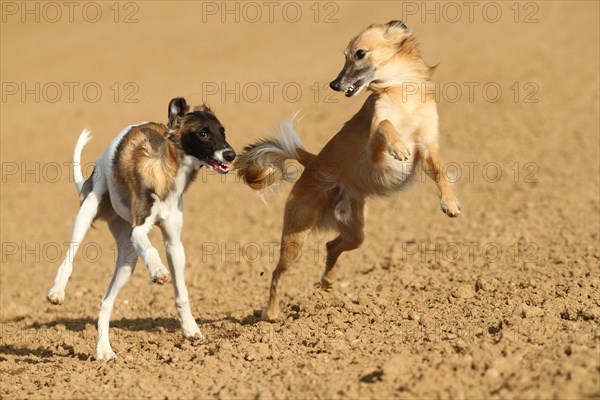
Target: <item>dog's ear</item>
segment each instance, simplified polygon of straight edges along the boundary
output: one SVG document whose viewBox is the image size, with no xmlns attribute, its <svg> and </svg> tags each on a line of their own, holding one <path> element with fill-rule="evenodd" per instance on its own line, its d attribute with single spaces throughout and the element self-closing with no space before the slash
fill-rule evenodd
<svg viewBox="0 0 600 400">
<path fill-rule="evenodd" d="M 401 29 L 405 31 L 408 31 L 408 27 L 407 26 L 403 21 L 399 20 L 393 20 L 384 25 L 386 26 L 386 30 L 393 29 Z"/>
<path fill-rule="evenodd" d="M 179 118 L 188 112 L 189 107 L 184 98 L 180 97 L 171 100 L 169 104 L 168 111 L 168 129 L 174 129 L 178 126 L 179 122 Z"/>
<path fill-rule="evenodd" d="M 211 108 L 207 105 L 206 104 L 202 104 L 202 105 L 195 106 L 194 111 L 197 112 L 202 112 L 209 113 L 214 115 L 214 113 Z"/>
<path fill-rule="evenodd" d="M 412 33 L 403 21 L 398 20 L 394 20 L 389 22 L 385 25 L 385 30 L 383 34 L 384 38 L 394 42 L 395 46 L 399 49 L 403 48 L 404 45 L 410 37 Z"/>
<path fill-rule="evenodd" d="M 403 34 L 409 37 L 412 33 L 404 22 L 399 20 L 392 20 L 385 25 L 386 31 L 385 29 L 384 35 L 388 37 L 391 37 L 398 33 L 405 33 Z"/>
</svg>

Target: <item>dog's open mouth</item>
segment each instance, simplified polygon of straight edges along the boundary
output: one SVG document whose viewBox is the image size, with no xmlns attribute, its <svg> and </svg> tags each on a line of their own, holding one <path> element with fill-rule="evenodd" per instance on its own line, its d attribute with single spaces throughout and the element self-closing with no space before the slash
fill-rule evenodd
<svg viewBox="0 0 600 400">
<path fill-rule="evenodd" d="M 358 80 L 347 88 L 344 93 L 346 97 L 350 97 L 359 92 L 362 85 L 362 80 Z"/>
<path fill-rule="evenodd" d="M 207 158 L 203 159 L 203 162 L 210 166 L 214 171 L 218 173 L 225 174 L 229 172 L 231 166 L 231 162 L 222 162 L 210 157 L 211 158 Z"/>
</svg>

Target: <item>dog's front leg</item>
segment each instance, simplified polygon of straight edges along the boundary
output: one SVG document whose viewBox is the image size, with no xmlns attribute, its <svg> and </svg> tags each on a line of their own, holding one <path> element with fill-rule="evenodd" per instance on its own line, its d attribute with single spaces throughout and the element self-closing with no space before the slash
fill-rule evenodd
<svg viewBox="0 0 600 400">
<path fill-rule="evenodd" d="M 172 212 L 167 219 L 161 222 L 160 226 L 163 234 L 169 267 L 172 276 L 175 296 L 175 303 L 179 319 L 183 332 L 186 337 L 197 337 L 204 340 L 204 336 L 197 324 L 192 314 L 189 300 L 188 291 L 185 282 L 185 267 L 186 261 L 184 248 L 180 239 L 183 220 L 181 209 L 181 199 L 180 202 L 180 207 Z"/>
<path fill-rule="evenodd" d="M 423 168 L 425 172 L 431 179 L 435 181 L 439 191 L 440 203 L 441 210 L 447 215 L 451 217 L 457 217 L 461 211 L 461 207 L 454 193 L 449 179 L 446 175 L 442 167 L 442 163 L 439 154 L 439 146 L 436 135 L 434 140 L 429 140 L 425 146 L 419 148 L 420 157 L 424 163 Z"/>
<path fill-rule="evenodd" d="M 449 178 L 445 174 L 442 169 L 437 147 L 437 144 L 429 144 L 423 155 L 425 173 L 436 182 L 439 191 L 440 199 L 440 207 L 444 213 L 451 217 L 457 217 L 461 211 L 460 205 L 452 189 Z"/>
<path fill-rule="evenodd" d="M 402 140 L 399 134 L 393 125 L 389 120 L 385 119 L 377 124 L 377 128 L 370 138 L 369 144 L 370 154 L 370 160 L 372 164 L 377 165 L 381 163 L 384 158 L 384 154 L 389 154 L 396 159 L 402 161 L 409 160 L 410 152 Z"/>
<path fill-rule="evenodd" d="M 154 225 L 158 214 L 158 203 L 160 200 L 155 194 L 151 194 L 145 199 L 141 199 L 133 198 L 132 205 L 134 226 L 131 232 L 131 241 L 137 253 L 143 260 L 149 272 L 152 282 L 160 284 L 164 284 L 170 280 L 170 276 L 168 271 L 162 263 L 157 249 L 153 246 L 147 235 Z"/>
</svg>

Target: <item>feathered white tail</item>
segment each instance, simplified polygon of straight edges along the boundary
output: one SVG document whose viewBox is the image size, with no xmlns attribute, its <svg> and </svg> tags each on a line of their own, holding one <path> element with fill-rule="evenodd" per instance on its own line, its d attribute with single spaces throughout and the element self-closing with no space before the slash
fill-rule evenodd
<svg viewBox="0 0 600 400">
<path fill-rule="evenodd" d="M 289 178 L 286 173 L 285 161 L 290 160 L 296 160 L 304 166 L 311 162 L 316 156 L 304 150 L 300 139 L 294 128 L 294 121 L 293 117 L 280 123 L 279 134 L 277 138 L 270 138 L 262 139 L 250 145 L 245 147 L 243 152 L 237 156 L 235 163 L 238 175 L 254 190 L 262 190 L 270 186 L 279 184 Z"/>
<path fill-rule="evenodd" d="M 73 157 L 73 174 L 75 183 L 78 193 L 80 193 L 85 180 L 82 173 L 81 162 L 81 155 L 82 151 L 85 146 L 91 139 L 90 135 L 91 131 L 84 129 L 80 135 L 78 139 L 74 150 Z"/>
</svg>

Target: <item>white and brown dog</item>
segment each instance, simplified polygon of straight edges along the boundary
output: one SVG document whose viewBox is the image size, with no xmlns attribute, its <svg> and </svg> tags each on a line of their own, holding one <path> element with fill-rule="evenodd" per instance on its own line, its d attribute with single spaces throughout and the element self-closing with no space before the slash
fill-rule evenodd
<svg viewBox="0 0 600 400">
<path fill-rule="evenodd" d="M 92 176 L 85 181 L 80 166 L 80 157 L 83 148 L 90 139 L 89 131 L 84 130 L 77 141 L 74 152 L 74 176 L 81 203 L 75 222 L 72 237 L 66 258 L 60 266 L 52 288 L 47 294 L 47 299 L 54 304 L 60 304 L 64 302 L 66 284 L 72 272 L 72 262 L 77 250 L 93 221 L 99 219 L 106 220 L 119 248 L 114 275 L 100 306 L 96 358 L 102 361 L 115 357 L 109 341 L 109 321 L 116 297 L 133 273 L 138 257 L 142 258 L 153 282 L 161 284 L 173 280 L 176 307 L 183 332 L 186 337 L 204 337 L 192 315 L 184 278 L 185 258 L 184 249 L 180 239 L 183 222 L 182 194 L 194 179 L 200 167 L 207 166 L 219 173 L 227 173 L 236 154 L 226 141 L 224 128 L 212 111 L 206 106 L 196 107 L 192 113 L 183 97 L 170 100 L 168 111 L 168 125 L 146 122 L 127 127 L 117 135 L 96 162 Z M 162 263 L 157 250 L 150 241 L 147 235 L 154 225 L 158 225 L 162 231 L 168 259 L 169 271 Z M 132 244 L 136 252 L 127 251 Z"/>
<path fill-rule="evenodd" d="M 325 270 L 321 280 L 322 286 L 329 287 L 332 282 L 337 261 L 342 252 L 358 248 L 364 240 L 365 204 L 368 197 L 390 195 L 403 188 L 415 173 L 415 165 L 422 164 L 426 173 L 435 181 L 439 189 L 441 210 L 452 218 L 460 214 L 459 203 L 443 170 L 438 151 L 438 113 L 432 90 L 431 69 L 422 59 L 414 38 L 402 21 L 392 21 L 386 24 L 370 26 L 351 40 L 345 51 L 345 64 L 339 75 L 330 85 L 332 89 L 343 92 L 350 98 L 366 87 L 372 92 L 362 107 L 323 148 L 317 156 L 304 150 L 291 121 L 283 123 L 280 137 L 265 139 L 247 147 L 235 162 L 238 173 L 251 188 L 260 190 L 285 179 L 285 161 L 296 160 L 306 168 L 293 187 L 286 203 L 279 261 L 273 273 L 268 304 L 263 313 L 264 320 L 273 320 L 278 316 L 279 279 L 293 261 L 298 259 L 307 234 L 314 228 L 335 230 L 339 236 L 326 244 L 327 254 Z"/>
</svg>

